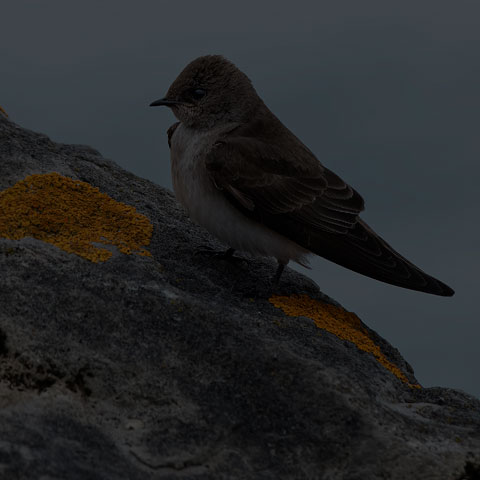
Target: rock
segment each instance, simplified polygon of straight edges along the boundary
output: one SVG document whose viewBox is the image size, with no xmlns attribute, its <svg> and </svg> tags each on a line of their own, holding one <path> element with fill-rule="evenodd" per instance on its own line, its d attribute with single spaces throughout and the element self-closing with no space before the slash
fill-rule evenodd
<svg viewBox="0 0 480 480">
<path fill-rule="evenodd" d="M 89 147 L 56 144 L 43 135 L 27 131 L 0 116 L 0 479 L 323 479 L 327 480 L 424 479 L 480 479 L 480 401 L 464 393 L 444 388 L 419 388 L 412 370 L 395 348 L 325 295 L 307 278 L 287 268 L 278 290 L 273 293 L 269 280 L 275 271 L 275 262 L 244 257 L 235 262 L 199 252 L 201 247 L 221 251 L 224 247 L 188 219 L 169 191 L 125 171 Z"/>
</svg>

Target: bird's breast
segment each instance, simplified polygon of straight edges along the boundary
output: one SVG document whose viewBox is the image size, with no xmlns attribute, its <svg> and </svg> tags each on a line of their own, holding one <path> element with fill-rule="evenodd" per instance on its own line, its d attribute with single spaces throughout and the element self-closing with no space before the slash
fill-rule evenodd
<svg viewBox="0 0 480 480">
<path fill-rule="evenodd" d="M 291 241 L 269 229 L 263 225 L 248 218 L 228 201 L 223 194 L 214 184 L 210 178 L 205 165 L 205 159 L 214 143 L 219 139 L 221 132 L 215 131 L 202 132 L 194 131 L 185 127 L 181 124 L 177 128 L 171 138 L 171 156 L 172 182 L 176 198 L 185 208 L 190 217 L 226 244 L 235 249 L 261 255 L 271 255 L 286 264 L 290 258 L 305 265 L 307 251 Z"/>
<path fill-rule="evenodd" d="M 213 140 L 208 133 L 201 131 L 200 132 L 184 127 L 181 123 L 174 133 L 171 140 L 171 165 L 172 181 L 175 195 L 178 200 L 186 209 L 191 217 L 200 223 L 200 218 L 205 204 L 212 195 L 214 188 L 205 168 L 205 156 L 213 143 Z"/>
</svg>

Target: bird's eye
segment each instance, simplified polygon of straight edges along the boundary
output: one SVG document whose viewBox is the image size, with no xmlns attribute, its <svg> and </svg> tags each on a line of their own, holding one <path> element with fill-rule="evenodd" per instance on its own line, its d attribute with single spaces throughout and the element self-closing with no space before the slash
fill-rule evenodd
<svg viewBox="0 0 480 480">
<path fill-rule="evenodd" d="M 199 88 L 192 90 L 192 95 L 193 99 L 198 100 L 199 100 L 205 96 L 206 95 L 206 91 L 203 89 Z"/>
</svg>

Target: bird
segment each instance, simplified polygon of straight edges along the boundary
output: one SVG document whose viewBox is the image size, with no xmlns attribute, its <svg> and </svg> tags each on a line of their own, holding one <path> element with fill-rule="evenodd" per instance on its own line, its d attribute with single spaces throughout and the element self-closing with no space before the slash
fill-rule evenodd
<svg viewBox="0 0 480 480">
<path fill-rule="evenodd" d="M 177 120 L 167 131 L 171 160 L 172 183 L 175 195 L 191 218 L 229 247 L 225 254 L 230 257 L 237 250 L 260 256 L 274 257 L 278 264 L 273 280 L 277 285 L 285 267 L 291 260 L 308 267 L 308 256 L 315 254 L 353 271 L 386 283 L 409 289 L 442 296 L 451 296 L 455 293 L 450 287 L 426 273 L 398 253 L 359 217 L 365 206 L 361 195 L 320 161 L 271 111 L 257 93 L 250 78 L 222 55 L 205 55 L 192 60 L 181 72 L 168 89 L 166 96 L 149 105 L 169 107 Z"/>
</svg>

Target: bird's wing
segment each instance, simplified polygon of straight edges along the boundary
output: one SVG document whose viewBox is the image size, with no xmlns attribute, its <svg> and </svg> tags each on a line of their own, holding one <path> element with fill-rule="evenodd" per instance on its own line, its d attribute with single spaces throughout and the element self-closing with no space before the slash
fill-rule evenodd
<svg viewBox="0 0 480 480">
<path fill-rule="evenodd" d="M 249 136 L 230 134 L 214 144 L 206 159 L 206 168 L 213 182 L 236 207 L 249 217 L 255 219 L 314 253 L 361 274 L 402 287 L 445 296 L 454 295 L 452 289 L 424 272 L 403 257 L 378 236 L 358 215 L 364 208 L 363 199 L 356 191 L 335 174 L 320 164 L 313 154 L 298 140 L 292 145 L 291 141 L 283 145 L 272 144 Z"/>
<path fill-rule="evenodd" d="M 324 231 L 338 233 L 345 233 L 354 226 L 358 219 L 358 214 L 364 207 L 363 199 L 356 191 L 335 174 L 320 164 L 310 151 L 299 142 L 301 148 L 297 147 L 294 152 L 285 151 L 280 147 L 263 142 L 250 137 L 230 136 L 216 142 L 206 158 L 206 168 L 216 186 L 224 192 L 227 197 L 249 216 L 265 222 L 271 215 L 279 218 L 287 216 L 295 220 L 298 224 L 314 231 Z"/>
</svg>

